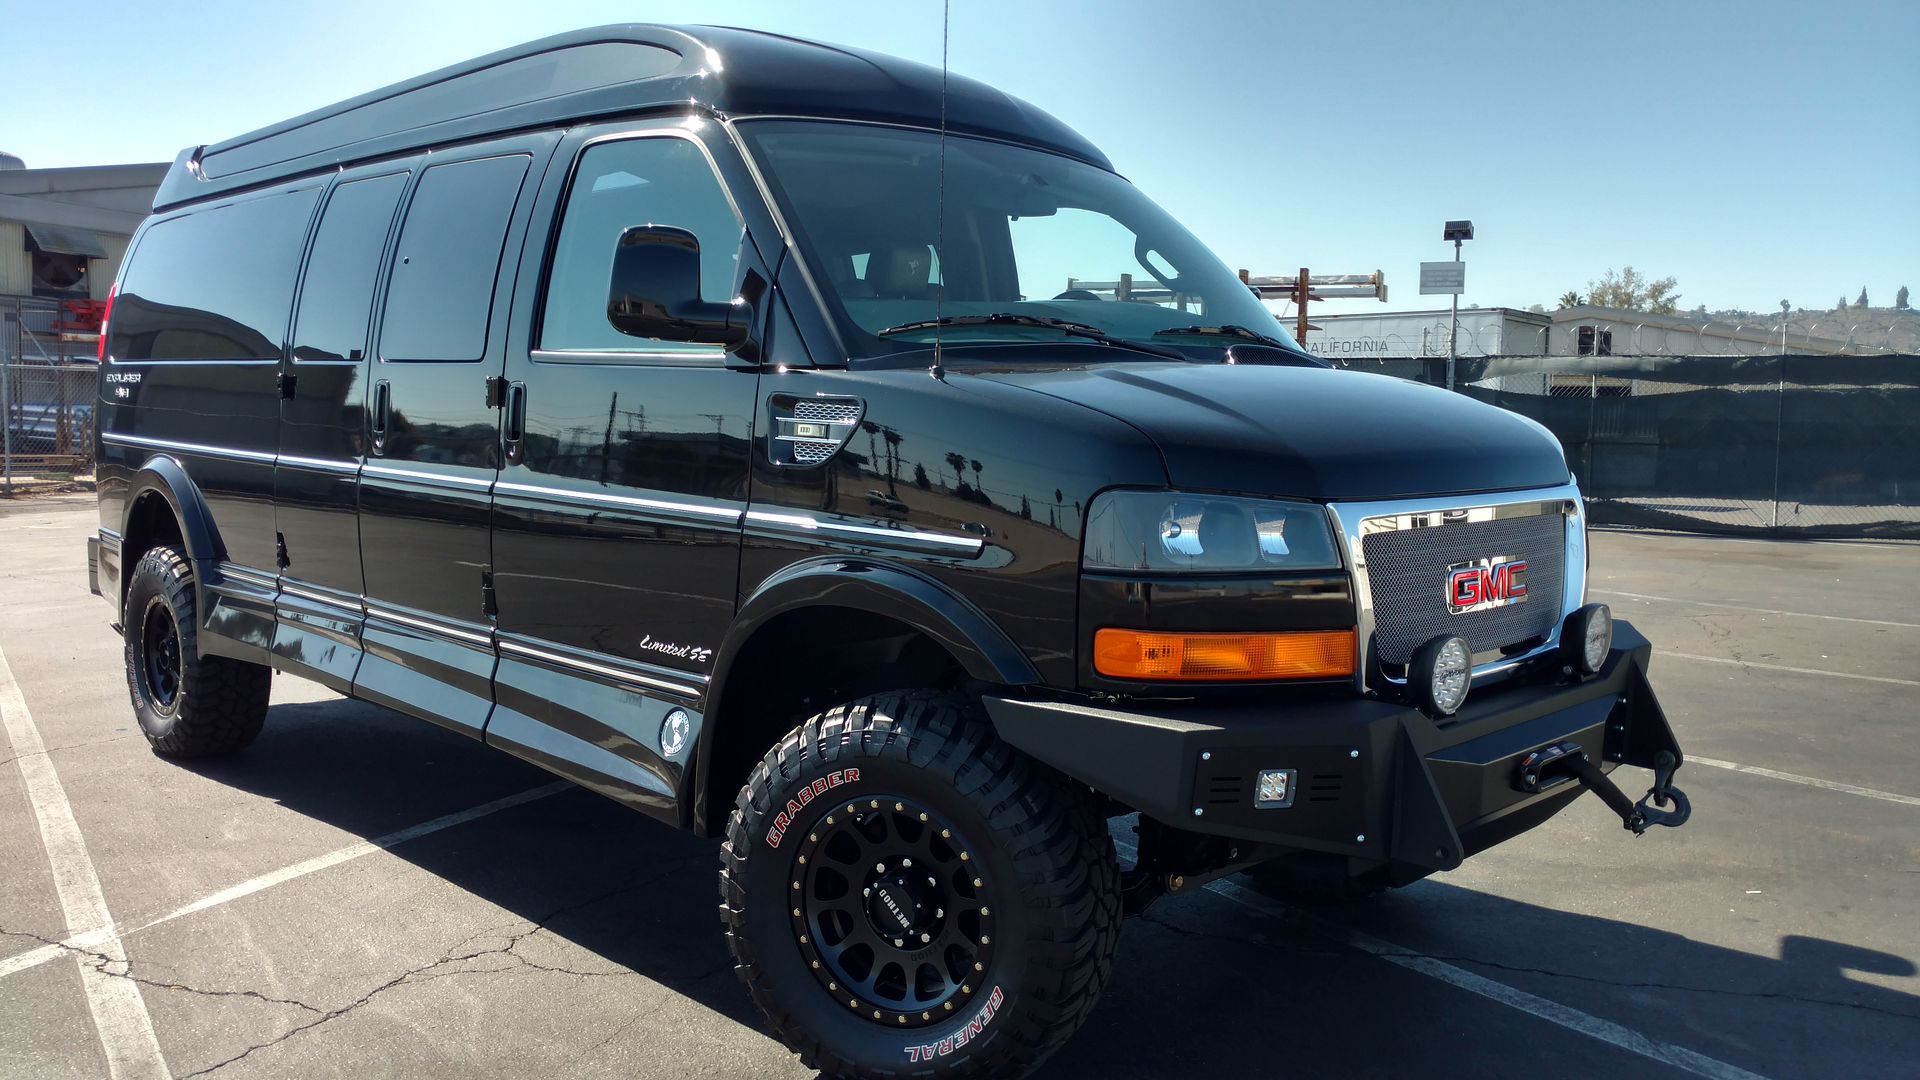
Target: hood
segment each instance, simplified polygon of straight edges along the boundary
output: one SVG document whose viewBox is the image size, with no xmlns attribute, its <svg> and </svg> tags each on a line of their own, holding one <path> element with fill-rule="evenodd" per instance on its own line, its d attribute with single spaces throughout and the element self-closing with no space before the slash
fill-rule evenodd
<svg viewBox="0 0 1920 1080">
<path fill-rule="evenodd" d="M 1526 418 L 1446 390 L 1386 376 L 1313 368 L 1210 364 L 1130 363 L 1098 366 L 1008 367 L 969 370 L 966 375 L 1022 387 L 1102 411 L 1139 429 L 1159 446 L 1173 487 L 1331 500 L 1356 501 L 1547 487 L 1567 483 L 1569 475 L 1560 443 L 1544 427 Z"/>
</svg>

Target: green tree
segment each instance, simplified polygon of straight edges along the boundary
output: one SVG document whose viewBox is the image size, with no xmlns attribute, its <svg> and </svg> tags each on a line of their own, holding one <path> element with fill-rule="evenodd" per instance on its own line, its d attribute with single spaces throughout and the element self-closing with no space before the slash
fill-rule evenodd
<svg viewBox="0 0 1920 1080">
<path fill-rule="evenodd" d="M 1624 266 L 1617 272 L 1611 269 L 1600 280 L 1589 283 L 1588 302 L 1594 305 L 1661 314 L 1672 314 L 1676 311 L 1680 294 L 1677 290 L 1677 280 L 1671 276 L 1655 280 L 1648 280 L 1631 266 Z"/>
<path fill-rule="evenodd" d="M 1858 298 L 1855 302 L 1855 306 L 1862 309 L 1870 307 L 1867 289 L 1863 286 Z"/>
<path fill-rule="evenodd" d="M 1896 309 L 1904 311 L 1909 309 L 1909 291 L 1907 287 L 1903 285 L 1898 290 L 1896 295 L 1895 304 Z"/>
<path fill-rule="evenodd" d="M 1844 295 L 1838 299 L 1834 310 L 1837 312 L 1843 312 L 1849 307 Z"/>
<path fill-rule="evenodd" d="M 1558 309 L 1565 309 L 1582 306 L 1588 301 L 1576 290 L 1569 290 L 1558 299 Z"/>
</svg>

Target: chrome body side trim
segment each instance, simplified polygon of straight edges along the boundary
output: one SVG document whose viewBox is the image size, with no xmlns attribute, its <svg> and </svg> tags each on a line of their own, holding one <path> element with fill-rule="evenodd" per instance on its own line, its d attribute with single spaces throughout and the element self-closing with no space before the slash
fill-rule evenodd
<svg viewBox="0 0 1920 1080">
<path fill-rule="evenodd" d="M 324 606 L 352 613 L 357 617 L 364 617 L 367 610 L 364 598 L 357 595 L 325 591 L 282 578 L 279 586 L 283 593 Z"/>
<path fill-rule="evenodd" d="M 534 659 L 560 667 L 592 673 L 620 682 L 667 692 L 689 699 L 698 699 L 703 692 L 699 687 L 676 682 L 610 663 L 592 661 L 550 650 L 559 647 L 542 641 L 548 648 L 536 647 L 519 639 L 502 637 L 498 643 L 502 653 Z M 674 672 L 678 676 L 704 683 L 708 680 L 705 676 Z"/>
<path fill-rule="evenodd" d="M 299 456 L 282 454 L 277 457 L 277 463 L 313 470 L 348 475 L 356 474 L 362 465 L 359 461 L 352 461 L 310 458 Z"/>
<path fill-rule="evenodd" d="M 984 539 L 904 528 L 890 528 L 832 519 L 795 511 L 750 510 L 745 515 L 748 524 L 761 530 L 790 537 L 811 539 L 821 534 L 912 550 L 929 550 L 942 554 L 976 556 L 984 549 Z"/>
<path fill-rule="evenodd" d="M 270 453 L 110 432 L 104 432 L 99 437 L 105 443 L 151 449 L 170 450 L 227 459 L 270 463 L 275 461 L 277 455 Z"/>
<path fill-rule="evenodd" d="M 216 568 L 221 579 L 231 579 L 236 582 L 272 591 L 278 586 L 275 576 L 265 572 L 231 563 L 221 562 Z M 211 583 L 217 587 L 219 582 Z"/>
<path fill-rule="evenodd" d="M 491 646 L 493 642 L 491 633 L 481 632 L 449 622 L 444 622 L 416 613 L 404 613 L 368 602 L 365 609 L 366 618 L 370 621 L 377 620 L 389 622 L 477 645 Z"/>
<path fill-rule="evenodd" d="M 562 503 L 587 502 L 624 510 L 650 511 L 713 520 L 737 527 L 743 515 L 741 508 L 580 490 L 541 486 L 510 481 L 499 481 L 495 485 L 495 492 L 529 497 L 548 502 Z"/>
<path fill-rule="evenodd" d="M 1532 660 L 1557 649 L 1564 617 L 1585 603 L 1587 559 L 1586 546 L 1586 513 L 1578 486 L 1571 482 L 1554 488 L 1484 495 L 1462 495 L 1420 499 L 1328 504 L 1328 511 L 1354 583 L 1359 653 L 1354 685 L 1361 693 L 1367 693 L 1375 622 L 1372 593 L 1363 546 L 1363 538 L 1374 533 L 1559 513 L 1565 517 L 1565 565 L 1559 614 L 1544 644 L 1523 654 L 1490 661 L 1473 667 L 1473 684 L 1505 677 Z"/>
<path fill-rule="evenodd" d="M 491 489 L 495 482 L 492 478 L 484 479 L 453 474 L 401 468 L 368 463 L 360 468 L 363 474 L 422 483 L 427 485 L 466 489 Z"/>
</svg>

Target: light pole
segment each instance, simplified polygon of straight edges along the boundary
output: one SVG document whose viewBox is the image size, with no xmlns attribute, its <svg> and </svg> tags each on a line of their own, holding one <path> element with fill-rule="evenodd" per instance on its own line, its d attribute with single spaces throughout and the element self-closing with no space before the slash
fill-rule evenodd
<svg viewBox="0 0 1920 1080">
<path fill-rule="evenodd" d="M 1788 350 L 1788 320 L 1790 312 L 1790 302 L 1784 299 L 1780 303 L 1782 314 L 1782 329 L 1781 354 L 1785 355 Z"/>
<path fill-rule="evenodd" d="M 1458 289 L 1452 294 L 1448 360 L 1446 386 L 1450 391 L 1455 388 L 1455 372 L 1457 355 L 1458 307 Z M 1474 238 L 1474 229 L 1471 220 L 1446 221 L 1442 239 L 1452 241 L 1455 248 L 1454 263 L 1460 263 L 1462 242 Z"/>
</svg>

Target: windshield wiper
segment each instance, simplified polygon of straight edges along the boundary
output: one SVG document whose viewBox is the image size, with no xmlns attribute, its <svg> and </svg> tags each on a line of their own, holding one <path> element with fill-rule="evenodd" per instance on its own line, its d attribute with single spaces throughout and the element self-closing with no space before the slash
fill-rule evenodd
<svg viewBox="0 0 1920 1080">
<path fill-rule="evenodd" d="M 1014 313 L 996 313 L 985 315 L 950 316 L 905 323 L 877 330 L 874 335 L 882 338 L 917 331 L 986 326 L 1012 326 L 1042 328 L 1116 347 L 1187 362 L 1189 358 L 1176 350 L 1112 336 L 1090 325 L 1065 320 Z"/>
<path fill-rule="evenodd" d="M 1238 324 L 1225 324 L 1218 326 L 1193 326 L 1179 327 L 1156 331 L 1154 336 L 1225 336 L 1243 339 L 1295 352 L 1303 351 L 1280 339 L 1260 333 Z"/>
</svg>

